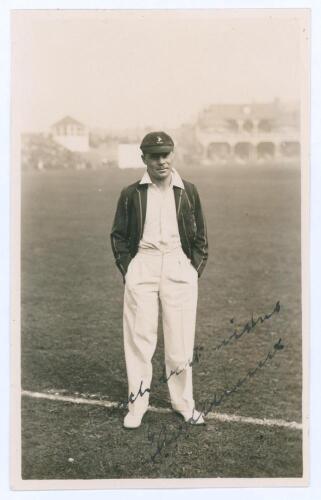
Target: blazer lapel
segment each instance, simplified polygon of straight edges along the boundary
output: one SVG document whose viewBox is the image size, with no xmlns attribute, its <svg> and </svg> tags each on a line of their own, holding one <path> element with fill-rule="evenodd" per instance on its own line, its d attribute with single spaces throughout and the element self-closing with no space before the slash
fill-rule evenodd
<svg viewBox="0 0 321 500">
<path fill-rule="evenodd" d="M 138 184 L 135 191 L 134 201 L 134 205 L 137 213 L 137 218 L 139 226 L 139 232 L 140 238 L 142 238 L 145 221 L 146 217 L 147 203 L 147 194 L 148 184 Z M 176 210 L 177 218 L 178 219 L 181 212 L 183 190 L 179 186 L 174 186 L 174 194 Z"/>
<path fill-rule="evenodd" d="M 181 209 L 182 197 L 183 191 L 180 187 L 176 186 L 174 186 L 174 193 L 176 209 L 177 218 L 178 220 Z"/>
<path fill-rule="evenodd" d="M 144 225 L 145 223 L 146 216 L 147 198 L 147 192 L 148 184 L 138 184 L 136 188 L 134 200 L 134 203 L 137 214 L 137 218 L 139 226 L 139 232 L 140 238 L 142 238 Z"/>
</svg>

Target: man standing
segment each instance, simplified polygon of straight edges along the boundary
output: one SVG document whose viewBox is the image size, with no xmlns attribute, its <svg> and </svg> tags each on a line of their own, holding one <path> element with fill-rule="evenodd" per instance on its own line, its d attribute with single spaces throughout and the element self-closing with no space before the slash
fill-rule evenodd
<svg viewBox="0 0 321 500">
<path fill-rule="evenodd" d="M 128 412 L 124 420 L 124 428 L 136 428 L 140 426 L 142 418 L 148 407 L 150 387 L 152 376 L 152 359 L 157 342 L 159 299 L 162 307 L 162 320 L 164 337 L 166 377 L 173 409 L 184 417 L 185 421 L 194 424 L 204 424 L 203 414 L 195 410 L 192 382 L 192 368 L 198 289 L 198 280 L 205 266 L 208 255 L 208 246 L 205 222 L 197 189 L 193 184 L 181 179 L 177 171 L 172 167 L 174 144 L 170 136 L 163 132 L 153 132 L 146 135 L 141 143 L 142 157 L 147 169 L 141 180 L 123 189 L 119 199 L 111 234 L 111 242 L 116 263 L 122 274 L 125 285 L 123 315 L 124 348 L 128 381 Z"/>
</svg>

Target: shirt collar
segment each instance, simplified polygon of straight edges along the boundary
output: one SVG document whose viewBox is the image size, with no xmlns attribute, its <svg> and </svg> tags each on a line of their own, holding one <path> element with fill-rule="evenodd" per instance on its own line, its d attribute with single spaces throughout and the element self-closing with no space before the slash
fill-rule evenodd
<svg viewBox="0 0 321 500">
<path fill-rule="evenodd" d="M 185 190 L 183 182 L 178 172 L 173 167 L 172 172 L 172 176 L 171 185 L 174 186 L 178 187 Z M 147 170 L 146 170 L 140 182 L 140 184 L 153 184 L 151 179 L 149 175 Z"/>
</svg>

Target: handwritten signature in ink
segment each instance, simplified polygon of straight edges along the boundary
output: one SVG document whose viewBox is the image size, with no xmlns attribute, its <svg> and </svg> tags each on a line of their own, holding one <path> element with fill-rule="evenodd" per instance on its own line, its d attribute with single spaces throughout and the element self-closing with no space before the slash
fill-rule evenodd
<svg viewBox="0 0 321 500">
<path fill-rule="evenodd" d="M 277 353 L 284 348 L 281 337 L 279 340 L 273 345 L 273 350 L 269 350 L 266 356 L 257 362 L 254 368 L 249 369 L 245 375 L 229 388 L 222 391 L 219 395 L 216 393 L 210 398 L 204 401 L 201 405 L 202 411 L 195 419 L 191 418 L 188 422 L 184 422 L 184 424 L 180 424 L 176 431 L 169 432 L 166 425 L 162 425 L 160 431 L 157 433 L 148 431 L 147 436 L 149 440 L 156 448 L 151 457 L 152 462 L 155 462 L 156 458 L 161 455 L 165 448 L 167 448 L 177 442 L 180 437 L 185 433 L 187 435 L 191 427 L 190 424 L 193 419 L 195 424 L 201 415 L 206 416 L 213 408 L 221 405 L 223 401 L 236 392 L 246 381 L 255 376 L 258 371 L 264 367 L 269 360 L 272 360 Z"/>
<path fill-rule="evenodd" d="M 239 332 L 236 328 L 233 333 L 216 346 L 214 350 L 218 350 L 227 345 L 231 343 L 234 339 L 237 340 L 241 338 L 245 333 L 249 333 L 254 330 L 257 324 L 259 323 L 261 324 L 270 319 L 274 314 L 279 313 L 281 308 L 280 301 L 277 301 L 271 313 L 258 316 L 254 321 L 253 313 L 252 312 L 251 320 L 246 322 L 241 330 Z M 233 323 L 234 321 L 232 318 L 231 322 Z"/>
</svg>

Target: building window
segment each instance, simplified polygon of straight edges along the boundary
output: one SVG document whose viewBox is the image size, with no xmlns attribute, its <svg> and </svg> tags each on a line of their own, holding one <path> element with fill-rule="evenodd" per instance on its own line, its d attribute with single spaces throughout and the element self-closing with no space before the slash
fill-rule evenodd
<svg viewBox="0 0 321 500">
<path fill-rule="evenodd" d="M 253 128 L 253 124 L 252 120 L 245 120 L 243 124 L 243 130 L 247 132 L 252 132 Z"/>
<path fill-rule="evenodd" d="M 298 158 L 300 155 L 300 143 L 297 141 L 285 141 L 280 144 L 280 151 L 283 157 L 288 158 Z"/>
<path fill-rule="evenodd" d="M 271 142 L 262 142 L 258 144 L 257 149 L 257 156 L 258 160 L 269 160 L 274 158 L 275 154 L 275 144 Z"/>
<path fill-rule="evenodd" d="M 250 159 L 253 150 L 253 146 L 251 143 L 245 142 L 240 142 L 235 145 L 234 152 L 236 159 L 243 161 Z"/>
<path fill-rule="evenodd" d="M 238 124 L 236 120 L 234 119 L 228 119 L 227 121 L 227 125 L 228 129 L 232 132 L 238 132 Z"/>
<path fill-rule="evenodd" d="M 207 151 L 207 155 L 209 159 L 221 161 L 227 159 L 230 155 L 231 151 L 231 147 L 229 143 L 223 142 L 216 142 L 218 143 L 213 143 L 209 144 Z"/>
<path fill-rule="evenodd" d="M 272 124 L 270 120 L 266 119 L 263 119 L 259 121 L 258 126 L 258 130 L 261 132 L 271 132 L 272 128 Z"/>
</svg>

